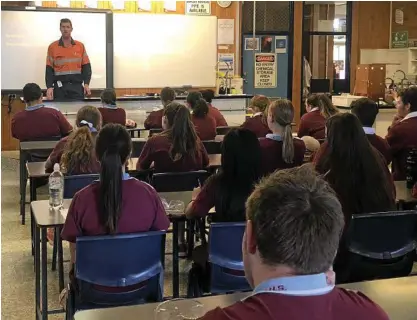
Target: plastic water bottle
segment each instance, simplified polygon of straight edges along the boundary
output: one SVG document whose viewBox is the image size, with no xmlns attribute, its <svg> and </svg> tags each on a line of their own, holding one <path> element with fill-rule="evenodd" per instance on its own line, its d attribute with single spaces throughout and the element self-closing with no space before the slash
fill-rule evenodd
<svg viewBox="0 0 417 320">
<path fill-rule="evenodd" d="M 63 201 L 64 179 L 64 177 L 60 170 L 60 166 L 57 162 L 53 167 L 54 171 L 51 174 L 49 178 L 49 201 L 50 207 L 54 209 L 62 207 Z"/>
</svg>

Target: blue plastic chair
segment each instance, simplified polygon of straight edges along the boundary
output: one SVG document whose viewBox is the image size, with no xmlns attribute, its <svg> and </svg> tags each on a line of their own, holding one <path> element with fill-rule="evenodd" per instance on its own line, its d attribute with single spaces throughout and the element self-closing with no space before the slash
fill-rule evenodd
<svg viewBox="0 0 417 320">
<path fill-rule="evenodd" d="M 210 227 L 209 238 L 209 261 L 211 265 L 211 275 L 210 290 L 212 294 L 216 294 L 239 291 L 249 291 L 251 288 L 244 275 L 244 270 L 242 252 L 242 241 L 245 228 L 245 223 L 233 223 L 228 222 L 224 223 L 212 223 Z"/>
<path fill-rule="evenodd" d="M 99 174 L 83 174 L 79 175 L 73 175 L 65 176 L 64 179 L 64 197 L 65 199 L 69 199 L 73 198 L 74 194 L 85 187 L 92 183 L 94 181 L 99 179 Z"/>
<path fill-rule="evenodd" d="M 73 319 L 75 311 L 81 310 L 139 304 L 149 302 L 158 302 L 163 300 L 165 236 L 165 231 L 152 231 L 141 233 L 104 236 L 77 237 L 76 245 L 75 281 L 68 286 L 70 287 L 67 304 L 67 319 Z M 118 292 L 108 289 L 96 287 L 99 286 L 118 288 L 129 287 L 128 291 Z"/>
</svg>

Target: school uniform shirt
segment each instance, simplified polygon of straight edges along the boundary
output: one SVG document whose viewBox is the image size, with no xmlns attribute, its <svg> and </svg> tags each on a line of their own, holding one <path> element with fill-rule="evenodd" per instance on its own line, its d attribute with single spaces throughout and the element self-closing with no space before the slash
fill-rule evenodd
<svg viewBox="0 0 417 320">
<path fill-rule="evenodd" d="M 148 116 L 144 123 L 144 126 L 146 130 L 153 129 L 158 129 L 162 128 L 162 121 L 163 113 L 163 109 L 159 109 L 161 110 L 153 111 L 148 115 Z"/>
<path fill-rule="evenodd" d="M 261 148 L 261 162 L 262 164 L 261 169 L 263 174 L 266 175 L 271 173 L 278 169 L 284 169 L 296 167 L 302 165 L 304 160 L 304 156 L 306 149 L 304 142 L 298 138 L 293 138 L 294 148 L 294 158 L 292 163 L 287 163 L 283 160 L 282 155 L 283 142 L 276 140 L 272 139 L 270 135 L 266 135 L 268 137 L 259 139 L 260 144 Z"/>
<path fill-rule="evenodd" d="M 390 164 L 392 160 L 391 149 L 387 141 L 381 137 L 377 135 L 376 136 L 375 130 L 374 128 L 364 127 L 364 130 L 370 144 L 382 154 L 388 166 Z"/>
<path fill-rule="evenodd" d="M 201 140 L 197 139 L 197 151 L 194 156 L 188 153 L 180 159 L 176 161 L 171 157 L 170 152 L 172 145 L 172 143 L 168 136 L 163 131 L 163 133 L 155 135 L 149 138 L 142 151 L 137 163 L 137 170 L 146 170 L 150 168 L 152 164 L 155 172 L 184 172 L 201 170 L 207 167 L 209 163 L 209 160 L 207 152 Z"/>
<path fill-rule="evenodd" d="M 199 118 L 193 115 L 192 114 L 191 119 L 195 127 L 198 137 L 203 141 L 214 140 L 216 136 L 216 124 L 215 119 L 208 115 L 203 118 Z"/>
<path fill-rule="evenodd" d="M 249 118 L 243 123 L 241 127 L 249 130 L 253 132 L 258 138 L 265 137 L 268 133 L 272 133 L 271 132 L 262 113 L 261 112 L 259 113 L 255 113 L 253 117 Z"/>
<path fill-rule="evenodd" d="M 162 230 L 167 230 L 170 224 L 160 198 L 154 188 L 148 184 L 133 178 L 122 180 L 122 194 L 121 211 L 118 222 L 117 234 L 133 233 Z M 99 182 L 95 181 L 75 194 L 68 210 L 68 214 L 61 235 L 62 239 L 74 243 L 79 236 L 88 236 L 107 235 L 106 230 L 100 223 L 100 212 L 98 203 L 99 193 Z"/>
<path fill-rule="evenodd" d="M 123 126 L 127 125 L 126 124 L 126 112 L 123 108 L 119 108 L 115 106 L 107 106 L 103 107 L 99 107 L 98 109 L 100 112 L 102 116 L 102 124 L 103 126 L 109 123 L 113 123 L 122 125 Z"/>
<path fill-rule="evenodd" d="M 212 106 L 212 104 L 208 104 L 209 108 L 209 110 L 208 115 L 214 118 L 214 119 L 216 123 L 216 127 L 227 126 L 229 126 L 228 125 L 223 115 L 222 114 L 216 107 Z"/>
<path fill-rule="evenodd" d="M 223 309 L 219 307 L 207 313 L 201 320 L 246 320 L 250 319 L 263 320 L 282 320 L 286 319 L 297 320 L 351 320 L 355 319 L 360 320 L 388 320 L 389 318 L 383 310 L 365 295 L 359 292 L 355 292 L 341 288 L 335 288 L 327 294 L 307 296 L 288 295 L 276 293 L 261 293 L 248 298 Z"/>
<path fill-rule="evenodd" d="M 35 105 L 37 106 L 28 107 L 24 110 L 17 113 L 12 119 L 11 126 L 12 136 L 21 141 L 28 141 L 43 138 L 61 137 L 66 136 L 74 129 L 62 113 L 58 110 L 54 108 L 41 105 Z"/>
<path fill-rule="evenodd" d="M 325 139 L 325 126 L 326 120 L 320 112 L 318 108 L 313 108 L 311 111 L 305 114 L 301 118 L 298 133 L 298 137 L 300 138 L 304 136 L 310 136 L 318 140 Z"/>
<path fill-rule="evenodd" d="M 389 129 L 387 134 L 386 139 L 391 148 L 392 156 L 393 157 L 392 164 L 392 173 L 395 181 L 406 180 L 406 159 L 408 155 L 410 149 L 417 146 L 417 112 L 411 112 L 403 119 L 395 124 Z"/>
</svg>

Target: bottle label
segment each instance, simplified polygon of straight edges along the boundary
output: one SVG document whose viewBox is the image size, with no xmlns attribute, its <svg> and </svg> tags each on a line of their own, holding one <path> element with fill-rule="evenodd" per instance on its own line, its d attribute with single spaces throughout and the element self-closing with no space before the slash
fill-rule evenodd
<svg viewBox="0 0 417 320">
<path fill-rule="evenodd" d="M 61 184 L 61 178 L 59 177 L 51 177 L 49 180 L 49 188 L 52 189 L 59 188 Z"/>
</svg>

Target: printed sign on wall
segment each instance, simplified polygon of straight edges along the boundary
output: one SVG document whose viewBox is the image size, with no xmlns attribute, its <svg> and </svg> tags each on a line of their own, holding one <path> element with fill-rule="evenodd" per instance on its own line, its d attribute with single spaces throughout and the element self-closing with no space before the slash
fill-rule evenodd
<svg viewBox="0 0 417 320">
<path fill-rule="evenodd" d="M 195 15 L 210 15 L 211 13 L 211 1 L 186 1 L 186 14 Z"/>
<path fill-rule="evenodd" d="M 256 53 L 255 56 L 255 88 L 276 88 L 277 86 L 276 82 L 277 72 L 277 61 L 276 63 L 277 55 L 275 54 Z"/>
</svg>

